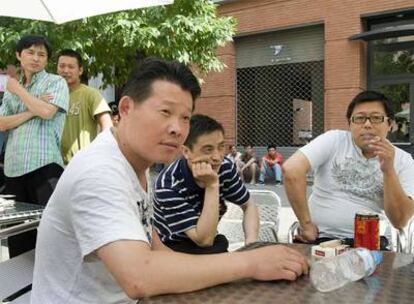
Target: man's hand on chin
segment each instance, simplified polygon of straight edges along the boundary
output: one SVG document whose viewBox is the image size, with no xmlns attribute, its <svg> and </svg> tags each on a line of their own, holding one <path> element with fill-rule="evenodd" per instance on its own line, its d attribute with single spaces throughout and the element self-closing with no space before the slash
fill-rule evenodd
<svg viewBox="0 0 414 304">
<path fill-rule="evenodd" d="M 212 166 L 209 161 L 205 159 L 205 157 L 201 158 L 197 158 L 190 161 L 191 163 L 191 168 L 193 176 L 196 181 L 201 187 L 205 188 L 209 187 L 218 186 L 219 182 L 218 173 L 214 170 L 213 170 Z"/>
</svg>

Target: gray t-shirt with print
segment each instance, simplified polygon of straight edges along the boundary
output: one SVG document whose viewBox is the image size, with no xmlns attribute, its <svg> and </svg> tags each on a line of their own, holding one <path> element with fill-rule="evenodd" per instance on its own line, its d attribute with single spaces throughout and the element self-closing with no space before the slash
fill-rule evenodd
<svg viewBox="0 0 414 304">
<path fill-rule="evenodd" d="M 350 132 L 341 130 L 332 130 L 321 135 L 300 150 L 308 159 L 314 172 L 314 182 L 312 194 L 309 199 L 311 216 L 312 220 L 319 228 L 321 237 L 353 237 L 354 231 L 354 213 L 365 210 L 377 213 L 383 213 L 384 206 L 383 197 L 383 174 L 380 168 L 378 157 L 367 159 L 363 156 L 362 152 L 352 139 Z M 414 162 L 411 155 L 396 147 L 395 152 L 394 166 L 403 189 L 408 196 L 414 197 Z"/>
</svg>

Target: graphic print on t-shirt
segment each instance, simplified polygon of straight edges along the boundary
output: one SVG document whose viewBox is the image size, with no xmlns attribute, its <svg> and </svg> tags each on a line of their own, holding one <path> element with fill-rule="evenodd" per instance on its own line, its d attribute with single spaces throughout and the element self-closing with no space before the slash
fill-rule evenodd
<svg viewBox="0 0 414 304">
<path fill-rule="evenodd" d="M 70 116 L 76 116 L 80 114 L 80 103 L 78 102 L 76 102 L 72 104 L 69 109 L 68 114 Z"/>
<path fill-rule="evenodd" d="M 138 210 L 140 215 L 142 224 L 146 233 L 148 240 L 151 244 L 152 240 L 152 217 L 153 219 L 152 213 L 152 209 L 151 207 L 146 200 L 142 199 L 144 200 L 137 201 Z"/>
<path fill-rule="evenodd" d="M 379 162 L 373 162 L 355 159 L 351 157 L 345 157 L 342 162 L 333 162 L 331 170 L 332 177 L 342 191 L 350 195 L 365 199 L 366 201 L 373 202 L 371 201 L 380 202 L 383 195 L 383 178 L 382 173 L 379 167 Z"/>
</svg>

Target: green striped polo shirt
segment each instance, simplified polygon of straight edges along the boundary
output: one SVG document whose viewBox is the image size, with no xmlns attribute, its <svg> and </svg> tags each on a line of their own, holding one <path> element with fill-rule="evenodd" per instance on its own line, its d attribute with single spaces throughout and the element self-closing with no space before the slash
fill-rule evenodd
<svg viewBox="0 0 414 304">
<path fill-rule="evenodd" d="M 53 163 L 63 166 L 63 162 L 60 151 L 60 143 L 69 102 L 69 92 L 66 81 L 60 76 L 48 73 L 43 70 L 34 75 L 30 84 L 23 87 L 33 96 L 39 98 L 43 95 L 47 94 L 51 94 L 52 98 L 49 102 L 59 108 L 56 114 L 50 119 L 46 120 L 39 117 L 35 117 L 27 121 L 16 128 L 9 129 L 4 162 L 4 172 L 7 177 L 18 177 L 50 164 Z M 17 114 L 28 110 L 26 106 L 18 96 L 6 91 L 3 98 L 3 102 L 0 108 L 0 116 L 7 116 Z M 23 83 L 23 78 L 21 78 L 19 83 Z"/>
</svg>

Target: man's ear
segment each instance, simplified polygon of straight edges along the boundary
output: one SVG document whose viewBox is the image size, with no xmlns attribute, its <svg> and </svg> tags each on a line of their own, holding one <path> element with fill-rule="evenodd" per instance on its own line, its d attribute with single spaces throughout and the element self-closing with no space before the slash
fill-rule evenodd
<svg viewBox="0 0 414 304">
<path fill-rule="evenodd" d="M 134 103 L 133 99 L 128 96 L 123 96 L 120 100 L 118 106 L 118 110 L 120 117 L 126 116 L 132 109 L 133 111 Z"/>
<path fill-rule="evenodd" d="M 184 158 L 188 160 L 190 158 L 190 154 L 191 152 L 190 148 L 184 145 L 181 146 L 182 153 L 184 157 Z"/>
<path fill-rule="evenodd" d="M 391 119 L 388 119 L 388 126 L 389 124 L 388 132 L 391 132 L 395 121 Z"/>
</svg>

